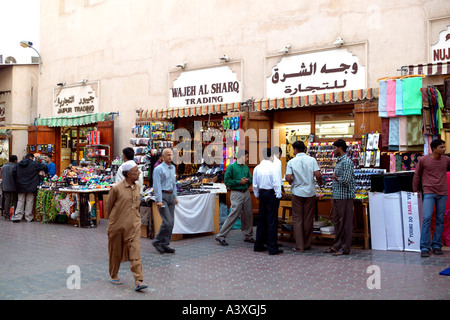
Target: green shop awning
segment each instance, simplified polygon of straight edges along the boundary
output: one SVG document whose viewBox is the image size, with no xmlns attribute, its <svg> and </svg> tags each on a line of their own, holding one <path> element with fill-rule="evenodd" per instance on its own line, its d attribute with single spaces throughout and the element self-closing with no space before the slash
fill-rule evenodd
<svg viewBox="0 0 450 320">
<path fill-rule="evenodd" d="M 46 118 L 37 118 L 35 122 L 36 126 L 61 127 L 75 126 L 79 126 L 105 121 L 108 116 L 115 113 L 111 112 L 107 112 L 105 113 L 97 113 L 85 115 L 66 116 Z"/>
</svg>

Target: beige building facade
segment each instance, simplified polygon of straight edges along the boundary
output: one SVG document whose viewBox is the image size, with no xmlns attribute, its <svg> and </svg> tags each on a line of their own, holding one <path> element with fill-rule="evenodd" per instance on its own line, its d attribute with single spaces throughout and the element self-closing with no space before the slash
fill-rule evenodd
<svg viewBox="0 0 450 320">
<path fill-rule="evenodd" d="M 32 125 L 35 118 L 39 116 L 37 112 L 38 98 L 39 66 L 32 64 L 23 65 L 17 64 L 4 64 L 0 66 L 0 110 L 2 110 L 2 127 L 0 127 L 0 135 L 1 139 L 7 139 L 11 140 L 11 147 L 10 154 L 17 155 L 20 159 L 27 154 L 28 134 L 28 126 Z"/>
<path fill-rule="evenodd" d="M 363 79 L 350 89 L 377 88 L 379 78 L 400 75 L 402 66 L 425 64 L 431 61 L 433 55 L 430 49 L 438 40 L 440 34 L 450 26 L 450 2 L 446 0 L 351 1 L 343 0 L 323 0 L 317 1 L 295 0 L 234 0 L 230 1 L 202 0 L 183 1 L 179 0 L 47 0 L 41 2 L 41 39 L 42 73 L 39 77 L 39 90 L 36 114 L 45 117 L 54 117 L 52 100 L 58 83 L 75 84 L 84 79 L 99 82 L 99 112 L 120 112 L 115 121 L 115 156 L 119 156 L 122 149 L 127 146 L 132 135 L 131 130 L 137 117 L 136 110 L 174 107 L 171 97 L 174 82 L 191 72 L 224 67 L 229 68 L 239 84 L 239 100 L 270 98 L 270 80 L 277 65 L 285 58 L 327 52 L 343 48 L 358 60 L 359 71 L 364 70 Z M 442 81 L 442 75 L 426 81 Z M 199 99 L 185 102 L 195 104 Z"/>
</svg>

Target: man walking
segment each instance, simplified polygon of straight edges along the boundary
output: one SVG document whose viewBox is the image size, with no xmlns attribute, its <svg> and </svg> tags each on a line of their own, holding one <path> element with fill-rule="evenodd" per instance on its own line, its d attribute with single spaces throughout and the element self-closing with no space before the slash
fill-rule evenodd
<svg viewBox="0 0 450 320">
<path fill-rule="evenodd" d="M 175 249 L 169 247 L 171 239 L 175 216 L 174 215 L 175 207 L 178 203 L 177 195 L 176 176 L 176 172 L 175 165 L 172 164 L 173 152 L 171 149 L 164 149 L 162 155 L 163 163 L 154 169 L 153 174 L 153 182 L 154 194 L 156 198 L 156 202 L 162 221 L 161 226 L 154 242 L 152 243 L 158 252 L 163 253 L 175 253 Z"/>
<path fill-rule="evenodd" d="M 437 139 L 430 143 L 432 154 L 421 157 L 415 171 L 413 182 L 413 192 L 420 192 L 420 183 L 422 184 L 423 196 L 423 213 L 421 237 L 420 243 L 421 257 L 429 257 L 430 246 L 435 255 L 442 255 L 442 236 L 444 224 L 444 218 L 447 198 L 448 194 L 447 189 L 447 169 L 450 165 L 450 158 L 444 155 L 445 151 L 445 140 Z M 434 206 L 436 207 L 435 216 L 435 229 L 431 244 L 430 243 L 431 233 L 430 229 Z"/>
<path fill-rule="evenodd" d="M 332 177 L 333 200 L 334 216 L 334 224 L 335 236 L 333 246 L 325 251 L 327 253 L 332 253 L 336 256 L 350 254 L 353 229 L 353 203 L 355 195 L 355 183 L 353 163 L 346 153 L 347 145 L 345 141 L 340 139 L 333 143 L 333 148 L 334 155 L 337 159 L 335 170 Z"/>
<path fill-rule="evenodd" d="M 143 282 L 143 270 L 140 252 L 140 238 L 141 220 L 139 211 L 140 201 L 140 187 L 137 182 L 140 172 L 137 165 L 131 163 L 127 163 L 121 168 L 125 179 L 112 187 L 109 192 L 109 196 L 105 207 L 110 214 L 107 230 L 108 240 L 109 264 L 110 282 L 115 285 L 119 285 L 123 283 L 118 277 L 119 268 L 122 261 L 130 261 L 130 269 L 133 274 L 135 282 L 135 291 L 140 291 L 148 287 Z"/>
<path fill-rule="evenodd" d="M 316 191 L 314 177 L 321 187 L 323 183 L 322 175 L 316 159 L 305 154 L 306 146 L 302 141 L 296 141 L 293 145 L 295 157 L 288 162 L 286 172 L 286 179 L 291 185 L 292 201 L 293 231 L 296 245 L 293 251 L 298 252 L 302 252 L 311 248 L 316 201 Z"/>
<path fill-rule="evenodd" d="M 247 242 L 254 243 L 253 234 L 253 216 L 251 200 L 249 188 L 252 184 L 252 177 L 246 163 L 248 163 L 249 157 L 248 151 L 241 149 L 236 155 L 236 162 L 228 166 L 225 173 L 224 180 L 225 185 L 231 190 L 230 201 L 231 203 L 230 214 L 224 222 L 222 228 L 216 236 L 215 240 L 219 242 L 222 246 L 229 246 L 225 239 L 239 217 L 241 217 L 241 228 L 244 234 L 244 241 Z"/>
<path fill-rule="evenodd" d="M 1 169 L 2 182 L 3 200 L 4 202 L 3 207 L 3 211 L 4 219 L 9 221 L 10 217 L 10 212 L 11 204 L 12 202 L 12 207 L 16 208 L 17 204 L 17 196 L 15 180 L 15 174 L 16 166 L 19 158 L 15 155 L 11 155 L 9 158 L 9 162 L 3 165 Z"/>
<path fill-rule="evenodd" d="M 48 175 L 48 168 L 46 164 L 42 164 L 34 160 L 35 158 L 32 153 L 28 153 L 23 160 L 19 162 L 16 166 L 15 180 L 18 197 L 17 207 L 13 216 L 12 221 L 16 223 L 20 222 L 25 214 L 25 218 L 29 223 L 34 219 L 33 211 L 36 194 L 40 179 L 39 178 L 39 172 L 43 171 Z"/>
<path fill-rule="evenodd" d="M 271 156 L 271 149 L 268 148 L 263 151 L 264 160 L 259 165 L 255 167 L 253 174 L 253 189 L 255 197 L 259 200 L 259 211 L 258 222 L 256 232 L 256 240 L 254 246 L 254 251 L 263 251 L 268 249 L 269 255 L 274 255 L 282 253 L 284 252 L 278 249 L 277 239 L 278 231 L 278 212 L 279 202 L 281 198 L 281 175 L 279 174 L 277 166 L 273 162 L 273 156 Z"/>
<path fill-rule="evenodd" d="M 115 182 L 117 183 L 121 181 L 125 178 L 123 174 L 123 166 L 128 163 L 136 165 L 135 160 L 134 162 L 135 153 L 133 148 L 129 147 L 122 149 L 122 156 L 123 162 L 121 166 L 119 167 L 115 177 Z M 144 185 L 143 180 L 143 173 L 141 172 L 139 176 L 138 182 L 140 186 L 140 191 L 142 195 L 143 192 Z"/>
</svg>

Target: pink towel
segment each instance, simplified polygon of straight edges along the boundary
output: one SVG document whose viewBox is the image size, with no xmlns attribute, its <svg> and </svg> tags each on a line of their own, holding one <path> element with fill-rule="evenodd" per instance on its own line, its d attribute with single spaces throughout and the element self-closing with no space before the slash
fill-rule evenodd
<svg viewBox="0 0 450 320">
<path fill-rule="evenodd" d="M 388 117 L 395 117 L 396 115 L 396 101 L 397 97 L 396 88 L 396 81 L 394 80 L 387 80 L 387 102 L 386 106 L 387 112 Z"/>
</svg>

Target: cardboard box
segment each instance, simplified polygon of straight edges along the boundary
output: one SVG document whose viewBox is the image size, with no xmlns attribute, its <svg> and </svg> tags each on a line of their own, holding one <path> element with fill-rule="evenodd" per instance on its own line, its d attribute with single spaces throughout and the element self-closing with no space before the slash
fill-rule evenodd
<svg viewBox="0 0 450 320">
<path fill-rule="evenodd" d="M 387 251 L 386 225 L 384 211 L 384 206 L 383 202 L 384 198 L 384 193 L 380 192 L 369 192 L 369 208 L 370 224 L 371 246 L 372 250 L 382 250 Z"/>
<path fill-rule="evenodd" d="M 402 251 L 404 250 L 403 227 L 402 215 L 401 192 L 396 192 L 394 193 L 384 194 L 383 204 L 384 206 L 384 212 L 386 227 L 387 246 L 387 250 Z"/>
</svg>

